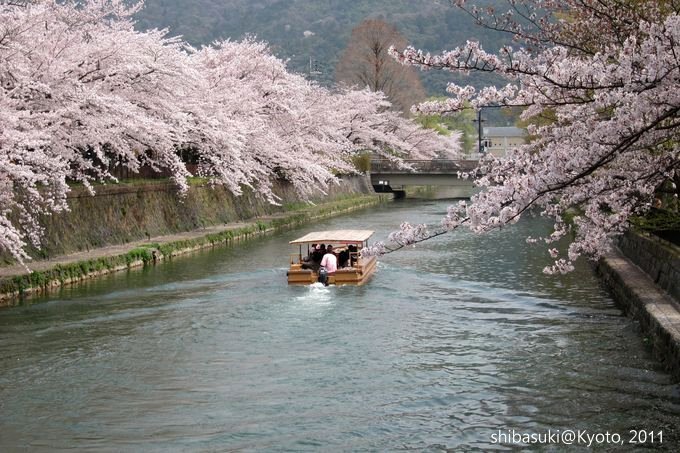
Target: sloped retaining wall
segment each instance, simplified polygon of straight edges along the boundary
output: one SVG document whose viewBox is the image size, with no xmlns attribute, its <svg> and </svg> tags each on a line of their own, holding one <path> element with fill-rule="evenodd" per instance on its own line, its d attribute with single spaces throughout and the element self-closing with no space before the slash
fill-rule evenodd
<svg viewBox="0 0 680 453">
<path fill-rule="evenodd" d="M 680 300 L 677 296 L 678 284 L 680 280 L 679 267 L 680 253 L 676 247 L 665 241 L 629 232 L 620 242 L 620 250 L 614 250 L 598 263 L 597 270 L 604 282 L 626 314 L 639 322 L 642 332 L 649 340 L 654 353 L 672 375 L 676 381 L 680 381 Z"/>
<path fill-rule="evenodd" d="M 654 236 L 629 232 L 622 237 L 618 245 L 621 252 L 638 266 L 653 279 L 656 285 L 665 291 L 677 301 L 680 301 L 680 248 L 669 242 Z"/>
<path fill-rule="evenodd" d="M 45 228 L 45 235 L 41 249 L 28 249 L 31 258 L 42 259 L 112 245 L 123 244 L 152 237 L 178 233 L 216 225 L 239 222 L 257 217 L 285 212 L 303 205 L 290 184 L 282 182 L 275 184 L 274 191 L 280 198 L 280 206 L 273 205 L 249 192 L 237 197 L 223 187 L 203 185 L 192 186 L 185 197 L 181 199 L 173 183 L 149 181 L 142 184 L 126 184 L 101 186 L 97 188 L 96 196 L 92 196 L 83 188 L 74 189 L 69 196 L 70 211 L 45 217 L 40 221 Z M 374 192 L 367 177 L 345 177 L 341 184 L 332 186 L 326 195 L 319 195 L 313 202 L 322 203 Z"/>
</svg>

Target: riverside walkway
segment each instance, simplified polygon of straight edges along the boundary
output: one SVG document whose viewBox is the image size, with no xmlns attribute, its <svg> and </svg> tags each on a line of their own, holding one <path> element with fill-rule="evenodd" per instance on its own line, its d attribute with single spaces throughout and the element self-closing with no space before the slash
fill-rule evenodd
<svg viewBox="0 0 680 453">
<path fill-rule="evenodd" d="M 630 317 L 638 321 L 642 331 L 648 340 L 656 355 L 664 364 L 665 368 L 671 373 L 676 381 L 680 381 L 680 302 L 668 292 L 661 287 L 651 276 L 631 259 L 626 256 L 617 248 L 613 248 L 597 265 L 597 271 L 621 308 Z M 676 264 L 680 253 L 676 247 L 667 244 L 668 249 L 676 249 Z"/>
<path fill-rule="evenodd" d="M 256 221 L 252 222 L 239 222 L 203 228 L 191 231 L 167 235 L 152 237 L 123 244 L 114 245 L 98 248 L 92 248 L 86 251 L 82 251 L 41 260 L 32 260 L 26 262 L 27 267 L 17 264 L 0 267 L 0 278 L 7 278 L 29 274 L 33 272 L 39 272 L 48 270 L 60 265 L 66 265 L 99 258 L 123 255 L 136 248 L 146 246 L 150 244 L 164 244 L 200 238 L 210 234 L 218 234 L 225 231 L 232 231 L 256 225 Z M 268 220 L 276 216 L 267 216 Z M 263 217 L 256 220 L 264 220 Z"/>
</svg>

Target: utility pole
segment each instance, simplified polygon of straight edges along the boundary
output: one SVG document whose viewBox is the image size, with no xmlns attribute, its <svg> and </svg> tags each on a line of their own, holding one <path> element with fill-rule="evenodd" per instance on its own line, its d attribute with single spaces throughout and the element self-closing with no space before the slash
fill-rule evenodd
<svg viewBox="0 0 680 453">
<path fill-rule="evenodd" d="M 315 76 L 321 75 L 323 73 L 320 69 L 319 64 L 317 60 L 313 60 L 311 56 L 309 58 L 309 77 L 312 78 Z"/>
<path fill-rule="evenodd" d="M 482 123 L 486 121 L 487 120 L 482 119 L 481 112 L 482 114 L 482 110 L 483 109 L 479 108 L 477 114 L 477 119 L 472 121 L 479 123 L 478 124 L 478 151 L 481 155 L 482 151 Z"/>
</svg>

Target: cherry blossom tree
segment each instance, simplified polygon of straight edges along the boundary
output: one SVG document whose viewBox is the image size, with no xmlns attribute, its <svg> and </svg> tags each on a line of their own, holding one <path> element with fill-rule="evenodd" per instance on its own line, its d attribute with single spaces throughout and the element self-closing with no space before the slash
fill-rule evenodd
<svg viewBox="0 0 680 453">
<path fill-rule="evenodd" d="M 224 41 L 196 50 L 164 30 L 135 31 L 132 17 L 143 5 L 122 0 L 38 0 L 31 2 L 0 2 L 0 247 L 21 262 L 29 258 L 25 250 L 29 242 L 39 249 L 42 232 L 39 217 L 68 209 L 67 198 L 71 182 L 82 183 L 94 194 L 95 182 L 116 181 L 111 169 L 117 166 L 137 171 L 144 166 L 169 173 L 181 192 L 187 191 L 188 169 L 179 154 L 189 148 L 197 157 L 199 174 L 239 195 L 246 186 L 273 203 L 278 200 L 272 189 L 274 179 L 289 180 L 303 199 L 324 190 L 342 173 L 352 173 L 351 155 L 366 148 L 395 157 L 434 155 L 437 147 L 452 146 L 388 111 L 383 95 L 327 90 L 287 71 L 284 63 L 269 52 L 267 45 L 250 38 L 240 42 Z"/>
<path fill-rule="evenodd" d="M 276 199 L 271 190 L 272 175 L 289 180 L 304 198 L 324 189 L 335 180 L 337 173 L 354 173 L 350 157 L 360 151 L 369 150 L 398 160 L 404 158 L 432 158 L 442 149 L 449 148 L 454 152 L 460 147 L 456 135 L 449 140 L 391 111 L 383 93 L 342 89 L 330 91 L 308 81 L 300 75 L 288 72 L 283 62 L 269 53 L 266 43 L 248 39 L 242 42 L 220 42 L 200 50 L 190 56 L 192 67 L 200 68 L 205 84 L 198 90 L 201 94 L 194 117 L 207 116 L 196 122 L 195 129 L 202 136 L 192 142 L 201 157 L 200 174 L 212 177 L 232 171 L 234 178 L 224 178 L 231 191 L 239 194 L 242 186 L 253 186 L 275 203 Z M 225 165 L 224 159 L 241 159 L 235 164 Z M 225 124 L 236 121 L 231 129 L 225 129 Z"/>
<path fill-rule="evenodd" d="M 416 122 L 405 118 L 396 111 L 389 109 L 390 104 L 383 92 L 374 92 L 367 88 L 363 90 L 353 90 L 341 87 L 335 97 L 336 103 L 334 122 L 340 125 L 342 134 L 352 142 L 356 150 L 371 150 L 376 156 L 400 163 L 402 158 L 415 159 L 431 159 L 443 153 L 455 158 L 460 156 L 461 146 L 461 134 L 455 132 L 449 137 L 437 133 L 433 130 L 421 127 Z"/>
<path fill-rule="evenodd" d="M 165 38 L 163 31 L 135 32 L 130 18 L 141 6 L 113 0 L 84 3 L 44 1 L 0 5 L 0 172 L 2 207 L 0 214 L 0 245 L 20 261 L 28 257 L 23 250 L 27 240 L 39 247 L 41 232 L 38 216 L 66 209 L 67 179 L 85 184 L 91 191 L 94 180 L 113 179 L 109 171 L 111 162 L 119 162 L 135 171 L 144 164 L 157 168 L 169 168 L 179 186 L 186 189 L 187 170 L 173 148 L 183 133 L 183 120 L 171 103 L 173 97 L 182 97 L 181 87 L 175 82 L 179 74 L 192 77 L 179 40 Z"/>
<path fill-rule="evenodd" d="M 459 110 L 467 104 L 477 108 L 489 105 L 526 107 L 522 118 L 530 123 L 531 142 L 514 150 L 504 159 L 489 157 L 480 164 L 476 183 L 484 189 L 469 202 L 452 206 L 438 228 L 406 224 L 390 235 L 391 245 L 379 244 L 365 253 L 385 253 L 444 233 L 465 225 L 477 233 L 494 230 L 515 222 L 530 209 L 554 219 L 554 232 L 545 238 L 528 238 L 529 242 L 543 241 L 550 244 L 566 237 L 570 244 L 564 256 L 552 245 L 548 246 L 555 263 L 543 270 L 548 274 L 572 271 L 574 260 L 583 255 L 596 259 L 607 250 L 612 237 L 628 229 L 631 217 L 647 212 L 655 201 L 655 191 L 669 183 L 678 197 L 680 125 L 680 12 L 676 1 L 570 0 L 508 0 L 509 10 L 505 12 L 471 6 L 460 0 L 456 4 L 472 16 L 479 24 L 511 34 L 519 48 L 503 47 L 498 54 L 488 53 L 472 40 L 449 52 L 434 55 L 411 48 L 391 51 L 403 63 L 425 68 L 474 73 L 492 72 L 504 76 L 510 82 L 502 88 L 489 87 L 478 91 L 469 86 L 449 85 L 450 99 L 421 104 L 416 110 L 425 113 L 445 113 Z"/>
</svg>

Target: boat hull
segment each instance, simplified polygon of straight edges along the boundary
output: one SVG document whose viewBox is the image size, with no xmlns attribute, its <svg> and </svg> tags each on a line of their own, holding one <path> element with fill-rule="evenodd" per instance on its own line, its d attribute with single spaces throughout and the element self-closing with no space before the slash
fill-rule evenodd
<svg viewBox="0 0 680 453">
<path fill-rule="evenodd" d="M 328 275 L 328 284 L 343 285 L 362 285 L 368 280 L 375 270 L 377 262 L 375 257 L 362 258 L 356 263 L 354 267 L 340 269 L 334 273 Z M 293 284 L 308 285 L 318 282 L 318 273 L 310 269 L 302 269 L 299 264 L 293 264 L 288 272 L 288 283 Z"/>
</svg>

